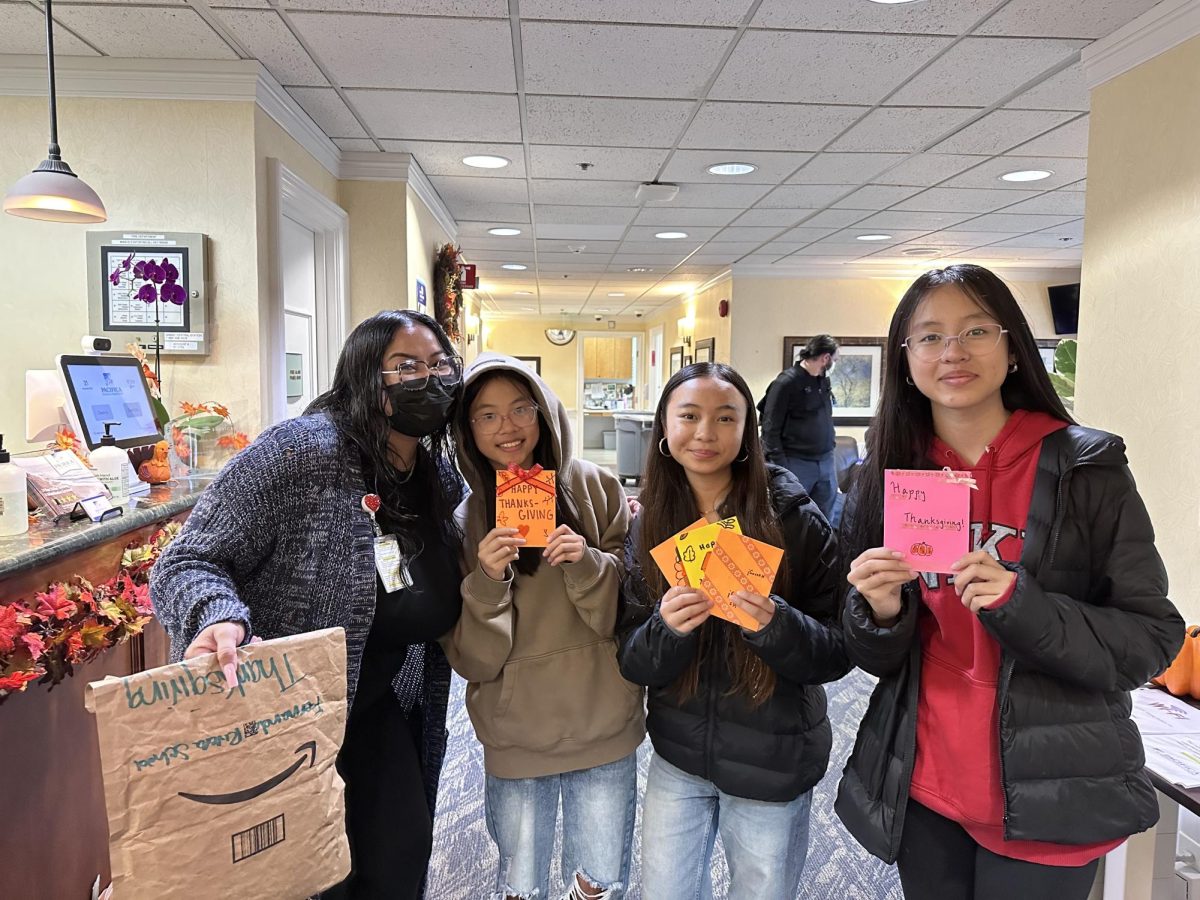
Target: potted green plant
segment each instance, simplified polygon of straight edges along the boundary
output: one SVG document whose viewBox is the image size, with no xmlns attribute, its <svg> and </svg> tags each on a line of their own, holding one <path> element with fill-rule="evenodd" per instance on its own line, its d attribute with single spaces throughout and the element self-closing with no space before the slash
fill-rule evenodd
<svg viewBox="0 0 1200 900">
<path fill-rule="evenodd" d="M 1075 392 L 1075 385 L 1077 350 L 1077 339 L 1065 339 L 1060 342 L 1055 351 L 1055 371 L 1050 374 L 1050 378 L 1056 392 L 1063 401 L 1067 409 L 1073 411 Z"/>
</svg>

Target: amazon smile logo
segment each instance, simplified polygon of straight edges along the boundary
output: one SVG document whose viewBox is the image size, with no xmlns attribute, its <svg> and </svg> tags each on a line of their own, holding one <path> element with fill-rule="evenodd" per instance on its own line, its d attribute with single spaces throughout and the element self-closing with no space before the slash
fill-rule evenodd
<svg viewBox="0 0 1200 900">
<path fill-rule="evenodd" d="M 281 784 L 298 771 L 306 767 L 304 757 L 294 762 L 291 766 L 257 785 L 233 792 L 218 794 L 200 794 L 178 791 L 179 796 L 198 803 L 216 805 L 225 805 L 241 803 L 254 799 L 268 792 Z M 307 754 L 308 758 L 307 768 L 311 768 L 316 762 L 316 741 L 310 741 L 298 746 L 294 752 Z"/>
</svg>

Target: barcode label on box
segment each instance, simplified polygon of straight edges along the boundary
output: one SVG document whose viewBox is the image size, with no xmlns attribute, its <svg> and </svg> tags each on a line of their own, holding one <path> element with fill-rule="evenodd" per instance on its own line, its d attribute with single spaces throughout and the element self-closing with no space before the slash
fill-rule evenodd
<svg viewBox="0 0 1200 900">
<path fill-rule="evenodd" d="M 283 842 L 285 838 L 285 828 L 284 815 L 282 814 L 249 829 L 233 834 L 231 839 L 233 860 L 235 864 Z"/>
</svg>

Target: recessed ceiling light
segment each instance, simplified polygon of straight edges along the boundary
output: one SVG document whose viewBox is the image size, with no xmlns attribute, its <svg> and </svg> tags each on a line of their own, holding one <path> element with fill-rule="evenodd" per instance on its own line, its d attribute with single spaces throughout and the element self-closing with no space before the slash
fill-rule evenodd
<svg viewBox="0 0 1200 900">
<path fill-rule="evenodd" d="M 624 297 L 626 293 L 622 292 L 610 292 L 606 295 L 609 297 Z"/>
<path fill-rule="evenodd" d="M 748 174 L 756 170 L 757 166 L 747 163 L 729 162 L 710 166 L 706 169 L 710 174 L 724 176 L 734 176 Z"/>
<path fill-rule="evenodd" d="M 501 268 L 508 270 L 518 271 L 522 271 L 527 269 L 526 265 L 512 263 L 502 264 Z"/>
<path fill-rule="evenodd" d="M 688 237 L 687 232 L 677 231 L 663 231 L 655 234 L 655 237 L 659 239 L 670 240 L 680 239 Z"/>
<path fill-rule="evenodd" d="M 525 296 L 532 296 L 532 291 L 516 291 L 514 295 Z"/>
<path fill-rule="evenodd" d="M 626 269 L 628 272 L 637 273 L 645 273 L 653 271 L 651 268 L 645 267 L 630 267 Z"/>
<path fill-rule="evenodd" d="M 609 312 L 611 308 L 605 307 L 601 307 L 603 308 L 597 308 L 598 313 L 599 312 Z"/>
<path fill-rule="evenodd" d="M 865 234 L 856 236 L 856 240 L 870 242 L 879 241 L 883 241 L 892 239 L 892 235 L 886 234 Z"/>
<path fill-rule="evenodd" d="M 902 250 L 903 255 L 918 257 L 930 257 L 939 255 L 942 251 L 938 248 L 926 247 L 920 247 Z"/>
<path fill-rule="evenodd" d="M 1023 170 L 1010 172 L 1001 175 L 999 179 L 1010 182 L 1030 182 L 1042 180 L 1051 176 L 1053 172 L 1046 170 Z"/>
<path fill-rule="evenodd" d="M 508 166 L 512 161 L 501 156 L 483 155 L 474 155 L 465 157 L 461 160 L 465 165 L 478 168 L 489 169 L 496 169 Z"/>
<path fill-rule="evenodd" d="M 488 229 L 489 234 L 497 236 L 514 236 L 522 234 L 521 229 L 505 227 L 497 227 L 495 228 Z"/>
</svg>

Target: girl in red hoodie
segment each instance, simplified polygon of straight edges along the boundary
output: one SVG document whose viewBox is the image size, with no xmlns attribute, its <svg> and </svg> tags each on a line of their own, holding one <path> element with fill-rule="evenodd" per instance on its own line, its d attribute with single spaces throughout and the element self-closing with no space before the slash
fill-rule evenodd
<svg viewBox="0 0 1200 900">
<path fill-rule="evenodd" d="M 1166 667 L 1182 641 L 1182 621 L 1166 596 L 1166 578 L 1146 512 L 1134 486 L 1119 437 L 1075 425 L 1051 386 L 1026 319 L 1006 285 L 986 268 L 964 265 L 925 273 L 906 292 L 890 323 L 884 393 L 842 532 L 851 589 L 843 617 L 851 661 L 880 678 L 839 790 L 837 811 L 851 832 L 873 853 L 897 865 L 907 900 L 983 900 L 989 898 L 1080 900 L 1088 895 L 1100 857 L 1157 819 L 1157 801 L 1144 768 L 1140 737 L 1129 717 L 1129 691 Z M 947 468 L 971 472 L 978 487 L 971 492 L 971 550 L 954 565 L 955 574 L 917 573 L 882 541 L 883 473 L 886 468 Z"/>
</svg>

